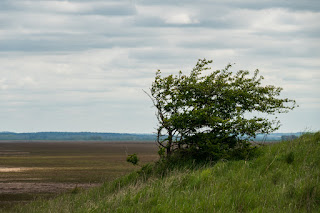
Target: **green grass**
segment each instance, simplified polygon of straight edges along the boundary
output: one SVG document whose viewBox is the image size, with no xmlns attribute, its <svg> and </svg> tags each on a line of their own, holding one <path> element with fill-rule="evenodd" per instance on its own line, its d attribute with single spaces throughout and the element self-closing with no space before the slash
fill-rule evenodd
<svg viewBox="0 0 320 213">
<path fill-rule="evenodd" d="M 73 193 L 65 194 L 49 201 L 36 201 L 25 206 L 19 206 L 11 211 L 16 212 L 320 212 L 320 132 L 313 134 L 302 135 L 299 139 L 260 147 L 261 156 L 249 161 L 220 161 L 213 165 L 192 166 L 178 167 L 169 171 L 163 177 L 151 172 L 152 166 L 146 166 L 141 170 L 122 177 L 112 182 L 106 183 L 101 187 L 85 191 L 77 190 Z"/>
</svg>

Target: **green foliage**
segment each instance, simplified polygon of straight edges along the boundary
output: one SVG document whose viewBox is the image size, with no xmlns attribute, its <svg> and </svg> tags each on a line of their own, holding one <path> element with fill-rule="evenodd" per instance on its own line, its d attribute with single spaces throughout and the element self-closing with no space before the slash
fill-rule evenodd
<svg viewBox="0 0 320 213">
<path fill-rule="evenodd" d="M 256 116 L 248 117 L 247 115 L 251 113 L 258 112 L 267 114 L 284 113 L 296 107 L 295 100 L 277 98 L 280 94 L 282 88 L 270 85 L 262 86 L 263 77 L 259 75 L 259 70 L 255 71 L 253 76 L 249 78 L 249 72 L 242 70 L 234 73 L 230 70 L 233 65 L 229 64 L 223 69 L 214 71 L 208 74 L 203 73 L 211 69 L 209 65 L 212 61 L 204 59 L 198 62 L 189 75 L 185 75 L 180 71 L 178 75 L 170 75 L 166 77 L 162 77 L 159 69 L 156 75 L 155 79 L 150 90 L 150 96 L 157 111 L 157 118 L 159 122 L 158 133 L 158 140 L 159 147 L 165 149 L 168 157 L 174 152 L 178 152 L 193 156 L 196 158 L 201 157 L 215 160 L 223 158 L 227 159 L 236 157 L 239 158 L 247 158 L 252 149 L 247 142 L 248 137 L 254 137 L 260 133 L 269 133 L 278 129 L 280 125 L 279 121 Z M 168 135 L 163 139 L 162 135 Z"/>
<path fill-rule="evenodd" d="M 291 151 L 288 155 L 287 153 L 286 160 L 286 161 L 288 164 L 292 164 L 294 160 L 294 153 Z"/>
<path fill-rule="evenodd" d="M 136 153 L 129 155 L 128 156 L 126 160 L 128 162 L 134 164 L 132 165 L 137 165 L 139 161 L 139 158 L 138 158 Z"/>
<path fill-rule="evenodd" d="M 161 159 L 162 157 L 163 159 L 163 157 L 165 154 L 165 149 L 162 147 L 160 147 L 158 151 L 158 153 Z"/>
</svg>

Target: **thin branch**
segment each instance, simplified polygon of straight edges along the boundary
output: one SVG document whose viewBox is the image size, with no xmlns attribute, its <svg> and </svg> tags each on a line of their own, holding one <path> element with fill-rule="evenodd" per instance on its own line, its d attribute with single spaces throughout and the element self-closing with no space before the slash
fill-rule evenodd
<svg viewBox="0 0 320 213">
<path fill-rule="evenodd" d="M 146 91 L 142 89 L 145 94 L 147 94 L 147 95 L 151 100 L 152 101 L 154 106 L 155 106 L 157 109 L 156 104 L 153 97 L 148 93 Z"/>
</svg>

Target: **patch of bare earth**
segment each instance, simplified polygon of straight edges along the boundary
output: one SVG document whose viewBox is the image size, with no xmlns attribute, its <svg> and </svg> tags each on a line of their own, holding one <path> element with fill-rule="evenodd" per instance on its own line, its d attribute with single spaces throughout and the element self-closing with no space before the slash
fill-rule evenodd
<svg viewBox="0 0 320 213">
<path fill-rule="evenodd" d="M 87 189 L 93 187 L 101 185 L 99 184 L 93 184 L 95 183 L 90 184 L 86 184 L 66 183 L 42 183 L 40 182 L 36 183 L 16 182 L 12 182 L 8 183 L 0 183 L 0 194 L 13 194 L 34 193 L 58 193 L 65 192 L 72 189 L 76 187 L 81 187 L 79 188 Z"/>
</svg>

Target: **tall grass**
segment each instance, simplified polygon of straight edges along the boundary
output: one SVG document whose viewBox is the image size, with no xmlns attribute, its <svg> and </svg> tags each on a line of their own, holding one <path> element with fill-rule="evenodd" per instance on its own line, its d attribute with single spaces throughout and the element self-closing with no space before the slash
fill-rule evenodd
<svg viewBox="0 0 320 213">
<path fill-rule="evenodd" d="M 25 206 L 16 207 L 12 212 L 320 212 L 320 132 L 312 134 L 306 134 L 295 140 L 260 147 L 261 156 L 249 161 L 220 161 L 213 165 L 189 166 L 182 166 L 168 170 L 162 173 L 155 172 L 151 165 L 143 167 L 140 171 L 129 174 L 110 183 L 105 183 L 102 187 L 83 192 L 66 194 L 49 201 L 37 201 Z"/>
</svg>

